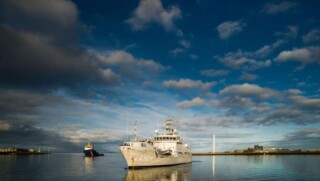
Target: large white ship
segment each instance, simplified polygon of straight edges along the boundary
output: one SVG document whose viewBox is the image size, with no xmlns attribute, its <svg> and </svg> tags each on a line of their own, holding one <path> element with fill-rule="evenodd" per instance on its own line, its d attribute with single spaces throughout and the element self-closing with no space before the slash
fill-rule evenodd
<svg viewBox="0 0 320 181">
<path fill-rule="evenodd" d="M 165 121 L 163 134 L 156 131 L 154 138 L 150 140 L 137 140 L 137 135 L 136 133 L 134 141 L 126 142 L 119 146 L 119 148 L 126 161 L 128 167 L 139 167 L 156 166 L 173 165 L 186 163 L 190 163 L 192 160 L 192 156 L 191 151 L 187 144 L 185 144 L 179 134 L 174 127 L 174 122 L 173 118 L 169 118 Z"/>
</svg>

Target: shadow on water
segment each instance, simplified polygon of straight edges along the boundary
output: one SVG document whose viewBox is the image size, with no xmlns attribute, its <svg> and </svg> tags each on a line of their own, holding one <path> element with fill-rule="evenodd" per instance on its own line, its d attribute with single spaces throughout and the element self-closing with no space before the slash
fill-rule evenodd
<svg viewBox="0 0 320 181">
<path fill-rule="evenodd" d="M 159 167 L 155 167 L 136 169 L 127 169 L 127 171 L 126 175 L 123 180 L 126 181 L 135 181 L 152 180 L 171 181 L 184 180 L 188 180 L 192 170 L 192 164 L 184 164 L 182 165 L 173 166 Z"/>
</svg>

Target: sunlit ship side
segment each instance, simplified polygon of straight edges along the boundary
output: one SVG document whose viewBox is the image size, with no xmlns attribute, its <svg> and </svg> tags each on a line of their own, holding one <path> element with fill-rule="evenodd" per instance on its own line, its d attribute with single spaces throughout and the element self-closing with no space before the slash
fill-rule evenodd
<svg viewBox="0 0 320 181">
<path fill-rule="evenodd" d="M 192 156 L 191 151 L 187 144 L 185 144 L 177 131 L 173 127 L 174 121 L 171 117 L 165 121 L 164 129 L 164 133 L 158 133 L 157 130 L 153 139 L 149 140 L 138 140 L 136 135 L 135 141 L 125 142 L 119 146 L 121 152 L 126 161 L 128 167 L 138 167 L 157 166 L 172 165 L 188 163 L 192 162 Z"/>
</svg>

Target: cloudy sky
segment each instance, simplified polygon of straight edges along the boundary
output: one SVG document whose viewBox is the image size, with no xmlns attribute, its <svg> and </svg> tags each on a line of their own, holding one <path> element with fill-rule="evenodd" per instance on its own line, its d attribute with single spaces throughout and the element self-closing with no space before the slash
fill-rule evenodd
<svg viewBox="0 0 320 181">
<path fill-rule="evenodd" d="M 143 138 L 151 137 L 156 129 L 160 129 L 164 119 L 171 115 L 177 119 L 176 126 L 194 151 L 212 151 L 212 135 L 216 133 L 217 151 L 221 151 L 244 148 L 257 144 L 269 147 L 278 147 L 294 149 L 320 148 L 320 3 L 316 1 L 257 1 L 165 0 L 120 0 L 116 1 L 56 0 L 0 0 L 0 146 L 28 147 L 33 146 L 48 147 L 53 150 L 61 152 L 81 152 L 86 141 L 92 140 L 101 151 L 117 151 L 118 144 L 132 135 L 134 122 L 138 122 L 139 136 Z"/>
</svg>

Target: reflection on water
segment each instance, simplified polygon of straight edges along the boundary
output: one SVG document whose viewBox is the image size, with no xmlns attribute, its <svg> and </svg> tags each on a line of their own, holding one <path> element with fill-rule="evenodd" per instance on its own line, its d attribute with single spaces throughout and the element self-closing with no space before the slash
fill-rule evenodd
<svg viewBox="0 0 320 181">
<path fill-rule="evenodd" d="M 320 180 L 320 155 L 283 155 L 279 156 L 275 155 L 261 155 L 257 156 L 205 156 L 193 157 L 192 169 L 192 173 L 189 178 L 189 180 Z"/>
<path fill-rule="evenodd" d="M 85 157 L 84 162 L 85 160 L 85 172 L 89 174 L 92 174 L 94 171 L 93 164 L 94 158 L 92 157 Z"/>
<path fill-rule="evenodd" d="M 107 153 L 104 157 L 88 158 L 84 158 L 82 153 L 80 154 L 60 154 L 25 156 L 5 155 L 0 155 L 0 181 L 17 181 L 21 180 L 44 181 L 79 181 L 83 180 L 106 181 L 114 181 L 123 180 L 127 181 L 146 180 L 171 181 L 182 180 L 196 181 L 201 180 L 232 180 L 236 181 L 241 180 L 269 180 L 274 181 L 281 180 L 320 180 L 320 155 L 284 155 L 238 156 L 194 156 L 191 164 L 163 167 L 155 167 L 142 169 L 126 170 L 126 164 L 121 154 L 111 153 Z"/>
<path fill-rule="evenodd" d="M 284 167 L 288 172 L 293 173 L 299 173 L 307 176 L 319 174 L 320 164 L 319 159 L 320 155 L 302 155 L 298 157 L 288 156 L 284 157 L 278 156 L 277 160 L 281 160 L 281 162 Z M 319 181 L 320 179 L 320 174 L 319 176 Z"/>
<path fill-rule="evenodd" d="M 215 177 L 215 156 L 212 156 L 212 166 L 213 178 Z"/>
<path fill-rule="evenodd" d="M 190 175 L 192 168 L 191 164 L 185 164 L 181 165 L 173 166 L 160 167 L 156 167 L 137 169 L 127 169 L 127 173 L 124 179 L 124 181 L 142 181 L 146 180 L 161 181 L 187 181 Z"/>
</svg>

